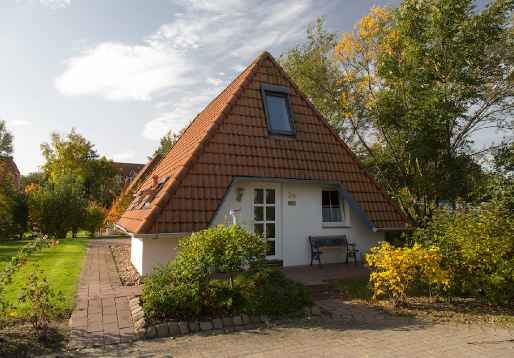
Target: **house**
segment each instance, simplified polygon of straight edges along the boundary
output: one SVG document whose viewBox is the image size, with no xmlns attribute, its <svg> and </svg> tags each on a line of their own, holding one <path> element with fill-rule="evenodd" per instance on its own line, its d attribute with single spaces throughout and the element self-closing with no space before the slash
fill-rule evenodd
<svg viewBox="0 0 514 358">
<path fill-rule="evenodd" d="M 0 180 L 2 182 L 8 178 L 12 183 L 15 189 L 19 190 L 21 186 L 21 175 L 13 158 L 9 157 L 2 157 L 0 160 Z"/>
<path fill-rule="evenodd" d="M 267 242 L 267 258 L 281 262 L 283 266 L 306 265 L 310 263 L 309 235 L 346 235 L 362 253 L 384 238 L 384 232 L 406 229 L 406 219 L 397 206 L 366 171 L 347 146 L 269 53 L 264 52 L 250 65 L 195 118 L 177 142 L 146 178 L 117 224 L 131 235 L 131 261 L 140 274 L 148 274 L 157 264 L 163 264 L 175 258 L 179 239 L 190 233 L 215 225 L 236 223 L 262 236 Z M 343 262 L 346 252 L 328 249 L 323 262 Z"/>
<path fill-rule="evenodd" d="M 118 173 L 118 179 L 120 184 L 124 187 L 128 186 L 133 180 L 145 165 L 143 164 L 131 163 L 115 162 L 111 162 Z"/>
</svg>

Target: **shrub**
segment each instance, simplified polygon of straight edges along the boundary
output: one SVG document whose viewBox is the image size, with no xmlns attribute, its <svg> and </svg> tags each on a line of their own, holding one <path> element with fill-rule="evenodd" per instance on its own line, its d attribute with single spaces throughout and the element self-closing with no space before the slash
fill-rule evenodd
<svg viewBox="0 0 514 358">
<path fill-rule="evenodd" d="M 395 306 L 405 303 L 409 290 L 421 283 L 425 283 L 432 287 L 445 287 L 449 284 L 447 272 L 441 268 L 441 263 L 442 257 L 439 249 L 435 247 L 425 248 L 416 243 L 413 247 L 396 248 L 386 242 L 382 242 L 379 246 L 373 247 L 370 252 L 366 257 L 367 262 L 372 270 L 370 277 L 370 282 L 373 293 L 373 297 L 376 299 L 383 296 L 390 298 Z"/>
<path fill-rule="evenodd" d="M 36 265 L 32 274 L 29 278 L 26 287 L 23 287 L 20 292 L 20 300 L 24 305 L 24 311 L 25 315 L 31 323 L 36 332 L 42 337 L 46 337 L 49 322 L 56 316 L 56 309 L 52 301 L 63 294 L 54 292 L 49 286 L 47 279 L 41 270 L 39 270 Z"/>
<path fill-rule="evenodd" d="M 293 314 L 301 311 L 304 307 L 312 305 L 312 300 L 310 295 L 303 285 L 294 282 L 286 278 L 283 273 L 275 270 L 268 269 L 252 274 L 243 274 L 236 278 L 236 285 L 240 290 L 242 298 L 242 305 L 241 309 L 244 313 L 252 315 L 259 314 L 264 314 L 272 316 L 277 316 Z"/>
<path fill-rule="evenodd" d="M 262 239 L 237 226 L 224 227 L 220 226 L 193 234 L 181 242 L 179 256 L 165 267 L 159 267 L 145 280 L 142 301 L 146 316 L 150 319 L 211 317 L 238 312 L 243 313 L 281 314 L 299 309 L 309 302 L 308 296 L 303 287 L 289 281 L 279 273 L 270 272 L 265 266 L 265 244 Z"/>
<path fill-rule="evenodd" d="M 414 240 L 425 245 L 435 245 L 440 248 L 442 256 L 442 265 L 450 272 L 452 285 L 451 294 L 455 295 L 479 297 L 494 303 L 510 303 L 514 298 L 514 216 L 510 210 L 495 202 L 490 202 L 476 207 L 453 211 L 440 210 L 435 214 L 431 223 L 425 228 L 416 230 L 414 234 Z"/>
<path fill-rule="evenodd" d="M 80 226 L 84 229 L 89 232 L 91 236 L 94 236 L 96 232 L 98 232 L 104 225 L 106 213 L 106 209 L 94 202 L 90 202 L 85 211 L 84 223 Z"/>
</svg>

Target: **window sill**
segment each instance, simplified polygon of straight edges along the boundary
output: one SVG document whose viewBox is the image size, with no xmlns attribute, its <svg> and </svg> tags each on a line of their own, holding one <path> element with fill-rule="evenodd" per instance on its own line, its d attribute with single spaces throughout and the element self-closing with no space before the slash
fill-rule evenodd
<svg viewBox="0 0 514 358">
<path fill-rule="evenodd" d="M 346 223 L 342 222 L 322 222 L 322 228 L 351 228 L 351 225 L 347 225 Z"/>
</svg>

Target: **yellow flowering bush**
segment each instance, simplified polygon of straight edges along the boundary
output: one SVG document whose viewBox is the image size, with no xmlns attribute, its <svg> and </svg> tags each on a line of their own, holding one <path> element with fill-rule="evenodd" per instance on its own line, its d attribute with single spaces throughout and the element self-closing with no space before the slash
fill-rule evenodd
<svg viewBox="0 0 514 358">
<path fill-rule="evenodd" d="M 374 299 L 382 297 L 386 297 L 390 298 L 395 306 L 405 303 L 409 289 L 420 283 L 426 283 L 431 287 L 436 286 L 444 289 L 449 286 L 449 276 L 447 271 L 441 268 L 442 255 L 437 247 L 430 247 L 426 248 L 418 244 L 411 247 L 403 247 L 397 248 L 386 242 L 383 242 L 379 245 L 372 248 L 370 252 L 366 257 L 367 262 L 372 271 L 370 278 L 370 282 Z"/>
</svg>

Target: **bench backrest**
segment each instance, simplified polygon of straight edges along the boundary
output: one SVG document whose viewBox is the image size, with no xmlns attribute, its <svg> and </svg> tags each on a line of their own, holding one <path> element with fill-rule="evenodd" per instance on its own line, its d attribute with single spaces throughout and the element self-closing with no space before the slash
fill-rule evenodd
<svg viewBox="0 0 514 358">
<path fill-rule="evenodd" d="M 339 246 L 344 247 L 348 247 L 348 241 L 346 235 L 335 235 L 331 236 L 309 236 L 309 240 L 311 248 L 330 247 Z"/>
</svg>

